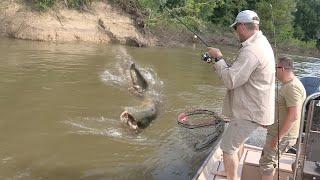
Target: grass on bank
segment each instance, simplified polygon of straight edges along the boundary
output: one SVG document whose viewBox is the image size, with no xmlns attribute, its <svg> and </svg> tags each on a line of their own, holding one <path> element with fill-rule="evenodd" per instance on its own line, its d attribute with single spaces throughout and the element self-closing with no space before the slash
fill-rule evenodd
<svg viewBox="0 0 320 180">
<path fill-rule="evenodd" d="M 24 0 L 29 3 L 30 3 L 36 8 L 41 11 L 43 11 L 47 10 L 51 8 L 56 4 L 61 3 L 65 5 L 65 6 L 69 8 L 81 10 L 86 8 L 90 7 L 92 0 Z"/>
</svg>

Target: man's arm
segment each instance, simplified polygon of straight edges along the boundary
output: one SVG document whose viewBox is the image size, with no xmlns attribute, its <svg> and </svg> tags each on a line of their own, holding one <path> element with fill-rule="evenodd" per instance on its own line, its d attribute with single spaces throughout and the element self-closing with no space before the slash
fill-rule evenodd
<svg viewBox="0 0 320 180">
<path fill-rule="evenodd" d="M 230 68 L 223 59 L 214 64 L 214 68 L 216 72 L 220 78 L 224 83 L 227 89 L 234 89 L 246 83 L 252 73 L 257 67 L 259 63 L 259 62 L 256 56 L 251 52 L 247 50 L 245 51 L 241 51 L 239 55 L 236 60 Z M 216 51 L 217 49 L 220 53 L 219 49 L 209 48 L 208 53 L 214 57 L 218 56 L 217 55 Z"/>
<path fill-rule="evenodd" d="M 297 117 L 299 117 L 299 113 L 301 113 L 301 104 L 302 106 L 301 97 L 303 96 L 300 91 L 300 89 L 296 86 L 294 86 L 287 89 L 288 90 L 284 93 L 284 97 L 286 102 L 287 108 L 287 112 L 284 119 L 283 125 L 279 131 L 279 140 L 281 140 L 284 136 L 288 134 L 293 126 L 296 120 L 298 120 Z M 271 141 L 271 146 L 275 148 L 277 144 L 276 142 L 278 141 L 278 137 L 275 137 L 273 141 L 272 143 Z"/>
<path fill-rule="evenodd" d="M 298 112 L 300 112 L 299 108 L 296 106 L 292 106 L 294 107 L 288 107 L 287 110 L 287 114 L 285 118 L 283 126 L 280 130 L 279 135 L 279 139 L 282 139 L 285 135 L 289 133 L 290 129 L 292 128 L 294 124 L 297 119 L 298 115 Z"/>
<path fill-rule="evenodd" d="M 281 141 L 282 138 L 290 132 L 290 130 L 293 126 L 296 120 L 297 120 L 298 114 L 300 112 L 300 108 L 297 106 L 287 107 L 287 113 L 285 117 L 283 126 L 282 127 L 279 132 L 279 140 Z M 278 137 L 274 137 L 274 139 L 272 140 L 270 145 L 275 149 L 277 146 Z"/>
</svg>

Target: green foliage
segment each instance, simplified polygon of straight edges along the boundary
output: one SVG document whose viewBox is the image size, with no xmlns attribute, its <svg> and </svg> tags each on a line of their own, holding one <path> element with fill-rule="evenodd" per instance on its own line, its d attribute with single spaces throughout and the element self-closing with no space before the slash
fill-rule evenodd
<svg viewBox="0 0 320 180">
<path fill-rule="evenodd" d="M 36 0 L 36 2 L 38 6 L 41 10 L 45 10 L 53 6 L 55 2 L 55 0 Z"/>
<path fill-rule="evenodd" d="M 90 7 L 91 1 L 92 0 L 67 0 L 68 6 L 70 8 L 72 8 L 81 10 L 88 7 L 89 5 Z"/>
<path fill-rule="evenodd" d="M 150 13 L 151 13 L 158 10 L 160 6 L 160 3 L 159 5 L 158 1 L 143 0 L 139 0 L 140 5 Z"/>
<path fill-rule="evenodd" d="M 314 44 L 314 42 L 306 43 L 298 43 L 299 39 L 307 41 L 314 40 L 316 39 L 317 30 L 320 31 L 320 10 L 320 0 L 263 0 L 265 1 L 257 0 L 138 0 L 142 7 L 149 12 L 149 18 L 146 24 L 154 26 L 157 24 L 157 20 L 172 19 L 164 9 L 167 8 L 176 15 L 183 19 L 185 23 L 191 26 L 194 30 L 205 29 L 210 29 L 213 27 L 223 27 L 227 28 L 234 20 L 236 15 L 241 11 L 247 9 L 251 9 L 257 12 L 261 20 L 260 29 L 271 39 L 276 38 L 278 42 L 286 44 L 291 42 L 295 44 L 304 45 L 308 44 L 308 46 Z"/>
<path fill-rule="evenodd" d="M 186 2 L 185 0 L 167 0 L 163 5 L 171 9 L 173 8 L 180 7 L 184 6 Z"/>
<path fill-rule="evenodd" d="M 218 1 L 218 4 L 217 2 L 216 7 L 212 8 L 212 12 L 209 19 L 210 19 L 212 23 L 216 24 L 220 24 L 224 26 L 228 26 L 233 23 L 236 15 L 242 10 L 246 9 L 247 3 L 245 0 L 231 1 L 233 0 L 227 0 L 223 1 Z"/>
<path fill-rule="evenodd" d="M 294 38 L 292 38 L 292 40 L 290 42 L 291 45 L 305 48 L 312 48 L 316 47 L 317 42 L 315 41 L 317 40 L 306 41 L 302 41 L 298 39 Z"/>
<path fill-rule="evenodd" d="M 209 31 L 215 29 L 212 27 L 220 27 L 225 30 L 234 20 L 236 15 L 241 11 L 247 9 L 251 9 L 257 12 L 261 20 L 260 29 L 271 39 L 276 37 L 277 42 L 286 43 L 292 43 L 302 45 L 313 45 L 318 36 L 320 36 L 320 0 L 245 0 L 107 0 L 110 2 L 119 4 L 124 9 L 130 13 L 132 9 L 141 8 L 141 12 L 146 13 L 148 17 L 144 20 L 149 27 L 154 27 L 165 22 L 178 24 L 181 26 L 179 22 L 167 12 L 168 10 L 177 16 L 192 29 L 198 31 Z M 67 3 L 68 8 L 82 9 L 89 6 L 93 0 L 25 0 L 37 4 L 41 10 L 48 9 L 58 2 Z M 299 43 L 300 40 L 308 42 L 306 43 Z M 274 35 L 274 29 L 276 33 Z"/>
<path fill-rule="evenodd" d="M 92 0 L 27 0 L 25 1 L 30 2 L 34 4 L 41 10 L 46 10 L 54 6 L 55 3 L 61 2 L 63 3 L 69 8 L 80 9 L 78 10 L 83 9 L 89 6 L 90 5 Z M 68 3 L 66 4 L 64 3 Z"/>
<path fill-rule="evenodd" d="M 293 17 L 294 18 L 292 14 L 295 10 L 295 0 L 290 0 L 272 1 L 268 0 L 270 1 L 262 1 L 258 2 L 255 6 L 261 20 L 261 24 L 260 26 L 263 31 L 270 37 L 276 37 L 278 42 L 281 42 L 286 43 L 286 42 L 291 40 L 292 39 L 293 29 L 292 25 L 293 21 Z M 275 30 L 276 34 L 274 36 L 273 32 Z"/>
<path fill-rule="evenodd" d="M 320 0 L 297 0 L 297 11 L 293 14 L 295 15 L 294 26 L 294 36 L 299 39 L 304 41 L 308 41 L 314 39 L 316 39 L 317 34 L 320 34 Z"/>
</svg>

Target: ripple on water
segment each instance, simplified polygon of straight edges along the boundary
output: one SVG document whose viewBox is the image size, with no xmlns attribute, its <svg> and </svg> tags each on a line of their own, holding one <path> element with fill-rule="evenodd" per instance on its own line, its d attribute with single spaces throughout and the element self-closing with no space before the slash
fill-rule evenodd
<svg viewBox="0 0 320 180">
<path fill-rule="evenodd" d="M 158 143 L 156 139 L 153 140 L 149 138 L 142 133 L 138 134 L 130 130 L 122 125 L 118 119 L 114 119 L 102 117 L 79 117 L 63 121 L 64 124 L 68 125 L 71 129 L 68 133 L 81 135 L 100 136 L 104 136 L 112 138 L 112 140 L 126 143 L 130 144 L 149 145 Z"/>
<path fill-rule="evenodd" d="M 226 89 L 222 87 L 218 87 L 211 85 L 205 84 L 201 84 L 199 85 L 195 85 L 196 90 L 196 94 L 195 91 L 183 91 L 177 92 L 177 98 L 184 103 L 181 103 L 185 105 L 178 109 L 175 106 L 171 107 L 175 109 L 169 110 L 170 111 L 181 112 L 193 109 L 200 109 L 198 108 L 212 110 L 216 112 L 220 112 L 221 110 L 221 106 L 224 96 L 221 94 L 224 94 L 225 90 Z M 210 98 L 207 97 L 210 96 Z"/>
<path fill-rule="evenodd" d="M 109 70 L 105 70 L 100 76 L 100 77 L 102 81 L 115 87 L 121 86 L 121 85 L 125 80 L 122 76 L 111 74 L 113 73 L 109 72 Z"/>
<path fill-rule="evenodd" d="M 320 60 L 319 58 L 311 57 L 300 56 L 294 55 L 289 55 L 285 54 L 283 55 L 291 57 L 294 61 L 294 66 L 296 75 L 299 77 L 315 76 L 319 77 L 320 75 L 320 71 L 318 71 L 318 67 L 320 66 Z"/>
</svg>

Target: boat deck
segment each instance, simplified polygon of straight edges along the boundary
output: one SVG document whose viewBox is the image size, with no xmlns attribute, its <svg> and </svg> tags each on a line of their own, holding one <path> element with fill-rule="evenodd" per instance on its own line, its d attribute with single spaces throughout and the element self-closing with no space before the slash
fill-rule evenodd
<svg viewBox="0 0 320 180">
<path fill-rule="evenodd" d="M 259 164 L 259 160 L 261 155 L 262 148 L 257 147 L 249 145 L 245 145 L 243 153 L 241 155 L 238 171 L 238 176 L 243 180 L 260 179 Z M 222 151 L 219 146 L 214 150 L 213 150 L 206 160 L 203 165 L 199 170 L 197 174 L 193 179 L 202 180 L 227 180 L 224 170 L 224 166 L 222 154 Z M 295 155 L 291 154 L 285 153 L 280 160 L 280 180 L 286 180 L 292 176 L 292 172 L 291 165 L 295 160 Z M 275 179 L 277 179 L 279 175 L 275 174 Z"/>
</svg>

